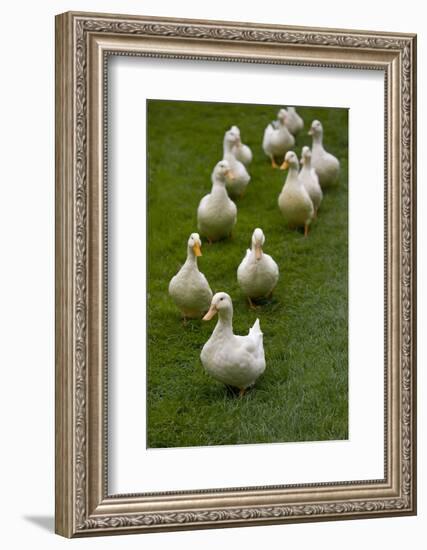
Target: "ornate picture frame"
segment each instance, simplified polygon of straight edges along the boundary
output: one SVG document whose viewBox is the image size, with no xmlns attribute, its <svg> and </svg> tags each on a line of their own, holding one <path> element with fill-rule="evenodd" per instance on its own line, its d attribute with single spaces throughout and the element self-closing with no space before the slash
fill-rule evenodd
<svg viewBox="0 0 427 550">
<path fill-rule="evenodd" d="M 68 537 L 312 521 L 407 515 L 416 514 L 416 101 L 416 35 L 407 34 L 260 25 L 254 24 L 67 12 L 56 17 L 56 511 L 56 533 Z M 105 198 L 106 162 L 106 61 L 109 55 L 159 57 L 235 62 L 382 70 L 385 77 L 385 304 L 385 420 L 384 479 L 363 481 L 256 487 L 142 494 L 116 495 L 108 494 L 106 331 L 106 303 L 105 272 L 107 259 Z"/>
</svg>

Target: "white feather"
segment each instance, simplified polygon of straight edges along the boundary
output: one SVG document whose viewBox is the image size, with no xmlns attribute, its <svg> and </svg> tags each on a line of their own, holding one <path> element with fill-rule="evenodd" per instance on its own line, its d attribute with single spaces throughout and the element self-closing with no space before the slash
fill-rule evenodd
<svg viewBox="0 0 427 550">
<path fill-rule="evenodd" d="M 284 185 L 278 199 L 278 205 L 287 224 L 291 227 L 299 227 L 310 224 L 314 215 L 314 207 L 309 195 L 298 175 L 298 160 L 294 152 L 288 152 L 285 159 L 293 159 Z"/>
<path fill-rule="evenodd" d="M 227 161 L 222 161 L 216 165 L 212 175 L 212 189 L 210 193 L 202 198 L 198 206 L 197 215 L 199 232 L 211 241 L 217 241 L 230 235 L 237 219 L 237 209 L 235 204 L 229 197 L 225 188 L 225 173 L 229 170 L 229 165 Z M 219 168 L 224 165 L 227 168 Z"/>
<path fill-rule="evenodd" d="M 252 249 L 247 250 L 245 256 L 239 266 L 237 272 L 237 280 L 244 294 L 252 299 L 257 299 L 269 296 L 276 286 L 279 278 L 279 269 L 277 264 L 271 256 L 261 251 L 261 255 L 258 260 L 256 256 L 256 245 L 257 240 L 262 244 L 265 239 L 264 235 L 261 229 L 255 229 L 252 239 Z"/>
<path fill-rule="evenodd" d="M 313 135 L 312 154 L 312 166 L 315 170 L 319 178 L 319 182 L 322 189 L 336 185 L 339 180 L 340 164 L 337 158 L 326 151 L 323 145 L 323 127 L 319 121 L 313 121 L 311 131 Z"/>
<path fill-rule="evenodd" d="M 263 338 L 258 319 L 250 329 L 248 335 L 244 336 L 234 335 L 232 324 L 233 309 L 230 295 L 221 292 L 216 294 L 212 300 L 212 304 L 221 307 L 218 311 L 219 318 L 216 326 L 211 336 L 204 346 L 201 352 L 201 361 L 207 373 L 222 383 L 236 387 L 242 390 L 252 385 L 265 370 L 265 360 L 263 344 Z"/>
<path fill-rule="evenodd" d="M 277 158 L 283 159 L 286 152 L 293 148 L 295 141 L 294 137 L 289 131 L 286 125 L 286 115 L 284 110 L 278 111 L 280 116 L 279 121 L 269 124 L 264 131 L 263 144 L 263 149 L 266 155 L 272 159 Z"/>
<path fill-rule="evenodd" d="M 169 293 L 178 308 L 185 317 L 194 318 L 200 318 L 209 308 L 212 297 L 212 292 L 208 282 L 204 274 L 199 271 L 196 257 L 194 254 L 192 247 L 196 240 L 201 247 L 201 242 L 198 234 L 195 233 L 190 236 L 187 249 L 187 260 L 175 276 L 171 280 L 169 284 Z"/>
</svg>

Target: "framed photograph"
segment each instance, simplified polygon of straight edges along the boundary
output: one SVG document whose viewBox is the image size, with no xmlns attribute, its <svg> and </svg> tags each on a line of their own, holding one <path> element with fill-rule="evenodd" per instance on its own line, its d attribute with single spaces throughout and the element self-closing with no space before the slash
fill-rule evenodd
<svg viewBox="0 0 427 550">
<path fill-rule="evenodd" d="M 409 34 L 325 29 L 68 12 L 56 17 L 56 533 L 68 537 L 406 515 L 416 514 L 416 185 L 416 36 Z"/>
</svg>

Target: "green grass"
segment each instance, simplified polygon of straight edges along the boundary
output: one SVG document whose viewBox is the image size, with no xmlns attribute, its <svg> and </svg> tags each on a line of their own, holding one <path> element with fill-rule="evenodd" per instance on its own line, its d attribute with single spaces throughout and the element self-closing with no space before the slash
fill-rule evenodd
<svg viewBox="0 0 427 550">
<path fill-rule="evenodd" d="M 304 144 L 312 145 L 307 130 L 314 117 L 322 120 L 325 132 L 325 147 L 339 158 L 342 169 L 339 189 L 325 193 L 318 220 L 313 224 L 308 238 L 285 227 L 276 201 L 287 173 L 272 169 L 261 148 L 264 127 L 276 116 L 279 106 L 160 101 L 148 101 L 148 157 L 149 161 L 148 214 L 148 361 L 147 431 L 149 447 L 166 447 L 348 439 L 348 187 L 347 183 L 348 119 L 346 109 L 298 108 L 305 121 L 305 128 L 294 147 L 299 156 Z M 252 148 L 254 159 L 249 168 L 251 180 L 244 198 L 238 202 L 238 217 L 233 239 L 209 245 L 204 241 L 198 267 L 206 276 L 213 291 L 227 291 L 234 301 L 234 333 L 246 334 L 258 316 L 264 336 L 266 372 L 241 400 L 205 373 L 200 361 L 201 348 L 210 336 L 216 322 L 190 321 L 185 325 L 168 294 L 168 282 L 185 260 L 188 235 L 197 230 L 196 210 L 200 199 L 211 190 L 211 170 L 222 157 L 223 134 L 233 123 L 240 127 L 243 141 Z M 256 311 L 250 310 L 237 284 L 236 270 L 249 245 L 253 229 L 260 226 L 266 235 L 265 252 L 273 256 L 280 268 L 280 279 L 271 302 Z"/>
</svg>

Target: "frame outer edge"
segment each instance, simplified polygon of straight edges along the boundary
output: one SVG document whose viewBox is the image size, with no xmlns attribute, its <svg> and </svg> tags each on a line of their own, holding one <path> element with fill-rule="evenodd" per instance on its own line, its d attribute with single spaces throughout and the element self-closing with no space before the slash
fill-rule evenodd
<svg viewBox="0 0 427 550">
<path fill-rule="evenodd" d="M 352 29 L 336 27 L 322 27 L 302 25 L 288 25 L 276 23 L 259 23 L 252 21 L 212 19 L 201 19 L 160 16 L 131 14 L 98 12 L 75 10 L 71 10 L 64 13 L 64 15 L 69 15 L 75 18 L 79 18 L 99 20 L 99 19 L 108 20 L 135 21 L 156 24 L 170 24 L 181 25 L 185 24 L 192 25 L 198 24 L 206 26 L 237 27 L 248 29 L 278 31 L 283 30 L 287 31 L 291 30 L 300 32 L 309 30 L 314 33 L 334 33 L 347 34 L 348 32 L 362 36 L 378 35 L 385 38 L 404 39 L 411 39 L 417 36 L 416 33 L 385 31 L 377 31 L 366 29 Z"/>
<path fill-rule="evenodd" d="M 73 37 L 72 30 L 73 18 L 68 14 L 55 16 L 55 71 L 56 75 L 55 90 L 55 276 L 55 461 L 55 533 L 70 538 L 74 531 L 74 480 L 73 469 L 74 459 L 73 440 L 74 436 L 73 403 L 74 394 L 73 379 L 73 245 L 74 238 L 73 215 L 73 131 L 74 106 L 73 101 Z"/>
<path fill-rule="evenodd" d="M 103 33 L 138 34 L 138 25 L 147 26 L 148 36 L 165 37 L 171 32 L 166 25 L 152 25 L 164 23 L 177 28 L 178 38 L 207 40 L 246 42 L 292 42 L 286 36 L 293 29 L 296 34 L 314 32 L 313 28 L 268 26 L 235 22 L 202 21 L 69 12 L 56 17 L 56 340 L 56 407 L 55 411 L 56 433 L 56 532 L 66 537 L 133 532 L 210 528 L 277 523 L 401 515 L 413 515 L 416 511 L 416 305 L 416 240 L 415 236 L 416 214 L 416 120 L 416 35 L 361 31 L 343 31 L 336 29 L 319 29 L 319 39 L 323 36 L 328 47 L 365 50 L 397 51 L 408 53 L 405 80 L 409 88 L 405 125 L 409 133 L 409 177 L 405 177 L 407 206 L 405 213 L 409 235 L 406 257 L 410 268 L 405 284 L 408 291 L 409 306 L 407 310 L 408 344 L 404 354 L 408 361 L 404 371 L 407 376 L 408 413 L 401 427 L 408 430 L 405 466 L 405 492 L 392 499 L 340 502 L 328 504 L 308 503 L 296 507 L 296 516 L 289 506 L 262 507 L 231 509 L 144 513 L 138 514 L 131 510 L 125 515 L 107 514 L 99 517 L 92 515 L 89 497 L 92 473 L 87 463 L 90 438 L 87 416 L 92 408 L 87 376 L 90 359 L 87 355 L 86 307 L 88 298 L 86 289 L 87 265 L 87 194 L 87 169 L 90 164 L 87 153 L 86 100 L 86 42 L 80 38 L 77 29 L 97 32 L 97 20 L 106 18 L 99 30 Z M 302 38 L 312 45 L 319 46 L 316 33 Z M 283 35 L 271 35 L 274 28 L 283 29 Z M 227 27 L 222 35 L 219 26 Z M 399 100 L 398 113 L 403 111 Z M 402 319 L 399 314 L 399 333 Z M 188 24 L 178 27 L 177 22 Z"/>
<path fill-rule="evenodd" d="M 411 40 L 411 54 L 412 52 L 411 75 L 412 84 L 411 91 L 411 145 L 412 149 L 411 154 L 412 178 L 411 184 L 412 190 L 412 206 L 411 217 L 412 221 L 411 230 L 412 243 L 411 254 L 412 268 L 411 293 L 412 313 L 411 318 L 412 336 L 411 340 L 412 346 L 412 359 L 411 363 L 412 369 L 412 384 L 411 388 L 412 406 L 412 473 L 411 479 L 412 483 L 411 491 L 413 515 L 417 515 L 417 469 L 418 465 L 417 458 L 417 35 L 414 35 Z"/>
</svg>

